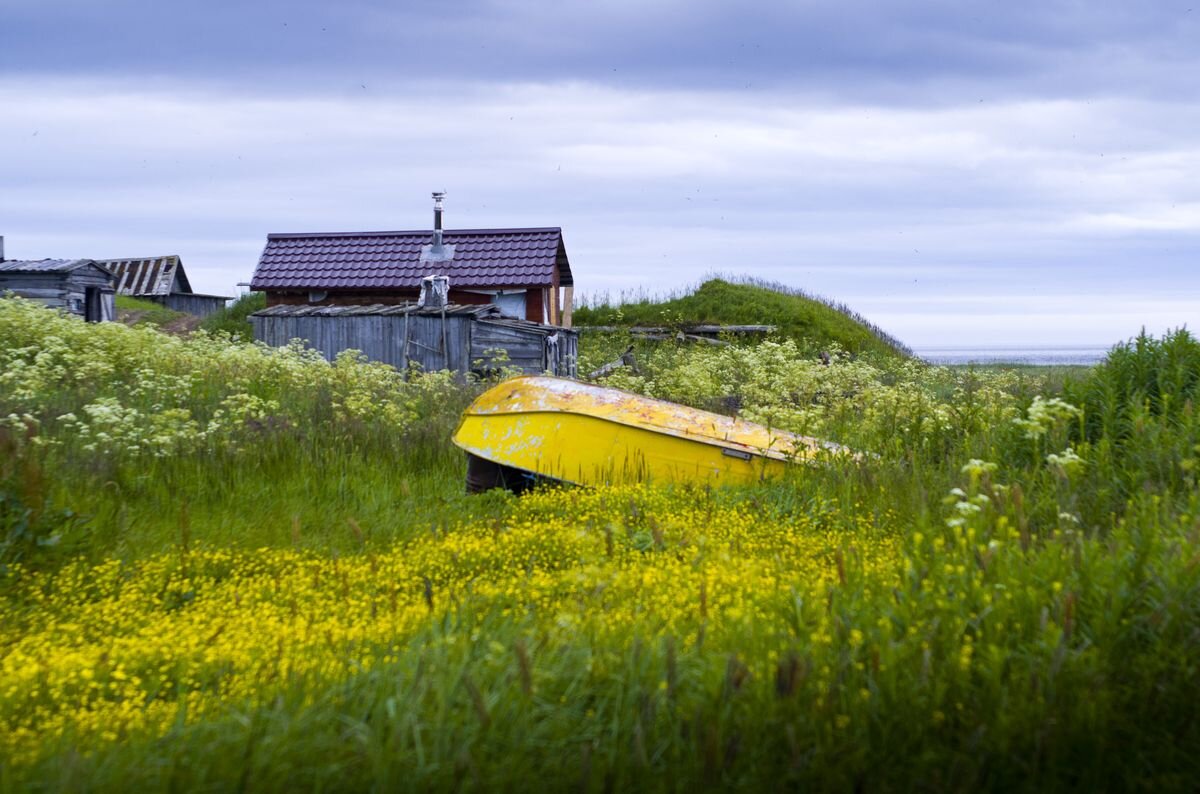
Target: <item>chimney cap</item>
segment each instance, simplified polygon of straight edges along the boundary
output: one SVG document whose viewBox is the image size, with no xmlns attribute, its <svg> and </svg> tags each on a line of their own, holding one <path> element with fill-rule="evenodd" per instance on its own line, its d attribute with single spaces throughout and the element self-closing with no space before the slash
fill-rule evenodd
<svg viewBox="0 0 1200 794">
<path fill-rule="evenodd" d="M 422 278 L 420 292 L 418 300 L 418 307 L 422 309 L 445 309 L 449 301 L 449 279 L 447 275 L 431 274 Z"/>
</svg>

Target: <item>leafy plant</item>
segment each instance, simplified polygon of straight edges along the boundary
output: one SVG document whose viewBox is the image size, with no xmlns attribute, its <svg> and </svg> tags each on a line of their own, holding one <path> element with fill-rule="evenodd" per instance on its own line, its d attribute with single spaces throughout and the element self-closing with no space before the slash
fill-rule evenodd
<svg viewBox="0 0 1200 794">
<path fill-rule="evenodd" d="M 248 319 L 249 315 L 266 308 L 266 294 L 261 292 L 249 292 L 242 295 L 231 304 L 211 314 L 201 322 L 200 328 L 210 333 L 226 333 L 236 340 L 251 341 L 253 337 L 253 330 Z"/>
</svg>

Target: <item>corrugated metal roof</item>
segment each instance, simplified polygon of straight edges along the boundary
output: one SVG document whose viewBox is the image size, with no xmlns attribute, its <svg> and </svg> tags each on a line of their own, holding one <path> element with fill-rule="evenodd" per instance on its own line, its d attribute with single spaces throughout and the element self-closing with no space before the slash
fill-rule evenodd
<svg viewBox="0 0 1200 794">
<path fill-rule="evenodd" d="M 537 228 L 456 230 L 444 232 L 444 243 L 454 246 L 454 259 L 438 264 L 420 262 L 421 247 L 430 243 L 433 234 L 430 230 L 297 234 L 270 234 L 251 283 L 251 289 L 374 289 L 419 288 L 422 277 L 435 273 L 449 276 L 452 288 L 536 287 L 551 285 L 557 266 L 562 286 L 574 284 L 563 243 L 561 227 Z"/>
<path fill-rule="evenodd" d="M 122 295 L 139 296 L 166 296 L 174 292 L 192 293 L 191 287 L 183 270 L 179 255 L 167 255 L 165 256 L 128 259 L 97 260 L 100 264 L 111 270 L 117 278 L 117 292 Z M 172 289 L 178 279 L 179 289 Z"/>
<path fill-rule="evenodd" d="M 396 305 L 375 304 L 369 305 L 314 306 L 310 305 L 276 305 L 253 313 L 250 317 L 344 317 L 367 316 L 401 316 L 407 314 L 416 314 L 440 316 L 443 310 L 422 308 L 413 303 Z M 569 334 L 575 334 L 573 330 L 560 328 L 505 315 L 496 304 L 480 304 L 476 305 L 448 304 L 445 310 L 446 316 L 463 316 L 494 323 L 549 332 L 564 331 Z"/>
<path fill-rule="evenodd" d="M 103 266 L 91 259 L 43 259 L 41 260 L 8 260 L 0 261 L 0 272 L 45 273 L 64 273 L 73 271 L 81 267 L 92 265 L 97 265 L 106 270 Z"/>
<path fill-rule="evenodd" d="M 297 317 L 331 316 L 377 316 L 415 314 L 423 314 L 442 315 L 442 309 L 424 309 L 413 303 L 394 305 L 377 304 L 367 305 L 323 305 L 319 306 L 303 305 L 277 305 L 255 312 L 252 316 Z M 459 304 L 448 304 L 445 309 L 447 316 L 456 315 L 481 316 L 489 317 L 501 315 L 500 309 L 494 304 L 467 305 Z"/>
</svg>

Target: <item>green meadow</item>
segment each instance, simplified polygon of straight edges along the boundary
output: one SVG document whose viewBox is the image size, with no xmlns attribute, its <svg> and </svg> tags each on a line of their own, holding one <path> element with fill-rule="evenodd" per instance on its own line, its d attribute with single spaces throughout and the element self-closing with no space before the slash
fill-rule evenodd
<svg viewBox="0 0 1200 794">
<path fill-rule="evenodd" d="M 0 299 L 0 791 L 575 790 L 1194 790 L 1200 769 L 1200 495 L 1199 342 L 1185 331 L 1117 343 L 1099 366 L 1066 370 L 930 367 L 862 328 L 839 336 L 780 318 L 775 336 L 723 346 L 633 342 L 639 368 L 614 371 L 610 385 L 838 442 L 863 453 L 742 489 L 638 484 L 465 495 L 465 461 L 449 440 L 463 409 L 488 385 L 430 372 L 409 377 L 347 353 L 330 363 L 298 346 L 272 350 L 232 336 L 242 318 L 218 318 L 225 329 L 176 337 L 149 325 L 87 324 L 14 298 Z M 581 309 L 578 323 L 662 325 L 684 309 L 624 307 Z M 632 342 L 623 332 L 581 336 L 582 373 L 610 361 Z M 690 306 L 695 321 L 732 321 Z"/>
</svg>

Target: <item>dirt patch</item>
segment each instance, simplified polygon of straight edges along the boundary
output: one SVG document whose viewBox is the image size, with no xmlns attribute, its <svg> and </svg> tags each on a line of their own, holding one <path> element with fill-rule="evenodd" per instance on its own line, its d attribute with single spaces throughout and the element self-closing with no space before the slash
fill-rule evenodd
<svg viewBox="0 0 1200 794">
<path fill-rule="evenodd" d="M 156 326 L 161 331 L 175 335 L 185 336 L 198 329 L 203 319 L 191 314 L 178 313 L 166 320 L 153 316 L 159 312 L 136 310 L 118 310 L 116 320 L 128 326 L 135 326 L 141 324 L 148 324 Z"/>
<path fill-rule="evenodd" d="M 160 326 L 161 330 L 168 333 L 183 335 L 189 334 L 200 327 L 203 318 L 193 315 L 185 314 L 177 318 Z"/>
</svg>

